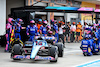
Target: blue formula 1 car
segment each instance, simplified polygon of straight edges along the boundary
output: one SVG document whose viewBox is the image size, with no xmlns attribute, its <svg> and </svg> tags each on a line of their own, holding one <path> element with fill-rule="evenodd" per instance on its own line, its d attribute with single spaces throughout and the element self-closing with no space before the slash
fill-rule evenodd
<svg viewBox="0 0 100 67">
<path fill-rule="evenodd" d="M 37 39 L 32 42 L 30 41 L 26 41 L 23 47 L 20 43 L 14 45 L 12 50 L 11 57 L 13 60 L 29 59 L 38 60 L 50 60 L 50 62 L 57 62 L 58 58 L 58 56 L 63 57 L 63 44 L 59 43 L 57 45 L 57 42 L 54 46 L 52 43 L 54 40 L 53 41 L 52 37 L 36 37 Z"/>
</svg>

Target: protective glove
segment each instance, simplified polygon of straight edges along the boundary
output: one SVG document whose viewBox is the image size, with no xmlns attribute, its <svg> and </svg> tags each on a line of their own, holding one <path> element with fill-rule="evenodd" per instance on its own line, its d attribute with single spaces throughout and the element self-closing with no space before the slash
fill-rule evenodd
<svg viewBox="0 0 100 67">
<path fill-rule="evenodd" d="M 28 32 L 27 35 L 29 37 L 30 37 Z"/>
</svg>

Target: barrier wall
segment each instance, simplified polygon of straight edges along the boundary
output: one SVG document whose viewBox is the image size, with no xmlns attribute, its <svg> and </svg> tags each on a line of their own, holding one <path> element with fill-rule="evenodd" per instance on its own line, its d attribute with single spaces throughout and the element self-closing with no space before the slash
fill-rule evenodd
<svg viewBox="0 0 100 67">
<path fill-rule="evenodd" d="M 5 29 L 6 25 L 6 0 L 0 0 L 0 35 L 4 35 L 6 33 Z"/>
</svg>

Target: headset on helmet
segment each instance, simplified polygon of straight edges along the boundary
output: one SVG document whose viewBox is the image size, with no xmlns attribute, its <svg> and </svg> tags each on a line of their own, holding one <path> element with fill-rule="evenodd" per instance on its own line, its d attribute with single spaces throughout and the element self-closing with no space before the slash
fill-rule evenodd
<svg viewBox="0 0 100 67">
<path fill-rule="evenodd" d="M 33 20 L 31 20 L 30 23 L 35 23 L 35 21 Z"/>
<path fill-rule="evenodd" d="M 18 20 L 21 22 L 24 20 L 20 19 Z"/>
<path fill-rule="evenodd" d="M 12 18 L 8 18 L 8 22 L 12 23 L 11 22 L 15 20 Z"/>
<path fill-rule="evenodd" d="M 49 30 L 49 34 L 52 34 L 54 32 L 50 31 Z"/>
<path fill-rule="evenodd" d="M 48 24 L 47 23 L 46 19 L 45 21 L 43 21 L 44 24 Z"/>
<path fill-rule="evenodd" d="M 23 20 L 19 18 L 17 18 L 18 23 L 19 22 L 22 22 Z"/>
</svg>

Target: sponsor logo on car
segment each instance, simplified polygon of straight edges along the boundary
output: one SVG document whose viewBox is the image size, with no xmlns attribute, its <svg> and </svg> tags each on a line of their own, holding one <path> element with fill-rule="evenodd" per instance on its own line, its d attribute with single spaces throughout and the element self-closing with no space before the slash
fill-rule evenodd
<svg viewBox="0 0 100 67">
<path fill-rule="evenodd" d="M 39 59 L 44 60 L 54 60 L 54 58 L 49 56 L 50 57 L 45 57 L 37 56 L 36 55 L 35 60 Z"/>
<path fill-rule="evenodd" d="M 26 56 L 18 55 L 16 55 L 12 58 L 23 59 L 30 59 L 30 55 Z"/>
</svg>

